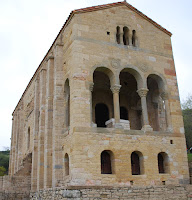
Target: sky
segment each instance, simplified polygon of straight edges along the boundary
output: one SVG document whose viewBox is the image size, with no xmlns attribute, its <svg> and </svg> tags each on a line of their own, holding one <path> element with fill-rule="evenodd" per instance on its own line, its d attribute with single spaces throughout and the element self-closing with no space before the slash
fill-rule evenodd
<svg viewBox="0 0 192 200">
<path fill-rule="evenodd" d="M 4 150 L 6 147 L 10 147 L 10 143 L 12 122 L 12 113 L 35 71 L 44 57 L 65 21 L 72 10 L 92 6 L 116 2 L 119 1 L 109 0 L 69 0 L 32 0 L 0 0 L 0 92 L 0 150 Z M 186 0 L 128 0 L 126 1 L 149 17 L 168 30 L 173 34 L 172 39 L 173 51 L 181 101 L 184 101 L 192 91 L 192 66 L 190 58 L 192 57 L 192 53 L 191 49 L 192 45 L 192 11 L 192 0 Z"/>
</svg>

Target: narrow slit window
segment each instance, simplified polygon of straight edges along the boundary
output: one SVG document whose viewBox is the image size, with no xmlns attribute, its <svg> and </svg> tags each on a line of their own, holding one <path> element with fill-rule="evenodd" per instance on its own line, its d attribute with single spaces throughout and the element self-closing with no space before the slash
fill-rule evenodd
<svg viewBox="0 0 192 200">
<path fill-rule="evenodd" d="M 129 29 L 126 27 L 124 27 L 123 30 L 123 41 L 124 45 L 129 45 Z"/>
<path fill-rule="evenodd" d="M 66 176 L 69 175 L 69 157 L 67 153 L 66 152 L 64 160 L 65 164 L 65 174 Z"/>
<path fill-rule="evenodd" d="M 116 31 L 116 41 L 119 45 L 120 43 L 120 28 L 121 27 L 117 26 Z"/>
<path fill-rule="evenodd" d="M 132 46 L 136 47 L 136 31 L 134 29 L 132 32 Z"/>
<path fill-rule="evenodd" d="M 29 150 L 30 146 L 30 126 L 28 129 L 27 144 L 27 147 Z"/>
</svg>

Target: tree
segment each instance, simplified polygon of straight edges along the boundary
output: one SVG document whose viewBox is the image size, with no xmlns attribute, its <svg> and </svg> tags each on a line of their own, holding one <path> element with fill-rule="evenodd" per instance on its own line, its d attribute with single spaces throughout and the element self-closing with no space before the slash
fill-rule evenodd
<svg viewBox="0 0 192 200">
<path fill-rule="evenodd" d="M 182 111 L 184 123 L 185 132 L 187 147 L 188 148 L 192 147 L 192 95 L 189 95 L 186 99 L 182 104 Z"/>
<path fill-rule="evenodd" d="M 9 157 L 10 151 L 9 150 L 7 151 L 0 151 L 0 166 L 5 168 L 6 172 L 5 170 L 6 175 L 8 173 L 9 161 Z"/>
<path fill-rule="evenodd" d="M 0 166 L 0 176 L 2 176 L 6 175 L 6 169 L 2 166 Z"/>
</svg>

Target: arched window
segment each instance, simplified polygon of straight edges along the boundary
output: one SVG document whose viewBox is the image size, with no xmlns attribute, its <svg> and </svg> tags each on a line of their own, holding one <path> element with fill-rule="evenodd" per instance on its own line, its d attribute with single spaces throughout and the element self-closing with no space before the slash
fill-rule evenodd
<svg viewBox="0 0 192 200">
<path fill-rule="evenodd" d="M 131 163 L 132 175 L 139 175 L 144 174 L 144 169 L 143 156 L 141 152 L 135 151 L 136 152 L 132 152 L 131 157 Z"/>
<path fill-rule="evenodd" d="M 65 176 L 69 175 L 69 157 L 67 153 L 66 153 L 64 158 L 65 168 Z"/>
<path fill-rule="evenodd" d="M 132 46 L 136 47 L 136 31 L 134 29 L 132 32 Z"/>
<path fill-rule="evenodd" d="M 30 146 L 30 127 L 28 128 L 27 141 L 27 147 L 29 150 Z"/>
<path fill-rule="evenodd" d="M 101 174 L 112 174 L 112 160 L 111 156 L 112 152 L 108 151 L 107 152 L 106 150 L 102 152 L 101 155 Z"/>
<path fill-rule="evenodd" d="M 123 27 L 123 41 L 124 45 L 129 45 L 129 32 L 128 34 L 129 30 L 127 27 Z"/>
<path fill-rule="evenodd" d="M 121 106 L 120 109 L 120 119 L 128 120 L 128 112 L 126 108 Z"/>
<path fill-rule="evenodd" d="M 118 25 L 116 28 L 116 40 L 119 45 L 120 43 L 120 27 Z"/>
<path fill-rule="evenodd" d="M 67 79 L 64 86 L 64 90 L 65 106 L 65 117 L 64 124 L 65 128 L 69 127 L 70 125 L 70 92 L 69 79 Z"/>
<path fill-rule="evenodd" d="M 158 167 L 159 173 L 168 173 L 169 171 L 168 159 L 168 155 L 166 153 L 162 152 L 158 154 Z"/>
<path fill-rule="evenodd" d="M 99 127 L 106 127 L 105 122 L 109 120 L 109 112 L 108 108 L 105 104 L 99 103 L 100 104 L 96 104 L 95 109 L 95 120 L 98 128 Z"/>
</svg>

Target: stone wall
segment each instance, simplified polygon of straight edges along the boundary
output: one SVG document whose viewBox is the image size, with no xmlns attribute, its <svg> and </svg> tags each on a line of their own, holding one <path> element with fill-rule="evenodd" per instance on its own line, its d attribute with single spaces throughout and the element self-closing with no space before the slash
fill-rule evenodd
<svg viewBox="0 0 192 200">
<path fill-rule="evenodd" d="M 29 198 L 29 192 L 24 193 L 22 192 L 16 191 L 18 192 L 4 192 L 6 191 L 2 192 L 0 190 L 0 200 L 28 200 Z"/>
<path fill-rule="evenodd" d="M 30 198 L 31 200 L 44 199 L 52 199 L 56 200 L 61 199 L 65 200 L 69 199 L 74 200 L 79 200 L 84 199 L 82 200 L 108 199 L 115 200 L 119 199 L 123 200 L 132 199 L 143 200 L 147 199 L 158 200 L 166 199 L 183 200 L 192 199 L 192 187 L 191 185 L 181 186 L 173 186 L 169 185 L 171 186 L 161 186 L 155 187 L 151 186 L 147 187 L 132 187 L 132 186 L 124 188 L 104 187 L 71 187 L 59 189 L 51 190 L 53 189 L 41 191 L 38 193 L 31 193 Z"/>
<path fill-rule="evenodd" d="M 2 176 L 4 177 L 0 177 L 0 200 L 12 200 L 18 199 L 16 200 L 25 199 L 29 199 L 29 194 L 31 183 L 31 177 L 29 176 L 13 176 L 15 177 L 7 176 Z"/>
</svg>

